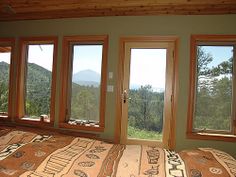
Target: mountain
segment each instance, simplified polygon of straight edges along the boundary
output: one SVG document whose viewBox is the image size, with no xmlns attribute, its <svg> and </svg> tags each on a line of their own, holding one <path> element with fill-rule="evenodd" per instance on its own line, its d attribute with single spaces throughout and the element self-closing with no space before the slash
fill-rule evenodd
<svg viewBox="0 0 236 177">
<path fill-rule="evenodd" d="M 26 114 L 29 115 L 33 116 L 38 116 L 42 114 L 47 114 L 47 116 L 50 112 L 50 108 L 51 88 L 51 79 L 52 73 L 46 69 L 36 64 L 32 63 L 28 63 L 28 68 L 27 83 L 26 108 Z"/>
<path fill-rule="evenodd" d="M 141 86 L 145 86 L 146 85 L 135 84 L 131 84 L 130 87 L 130 89 L 135 90 L 137 90 L 141 88 Z M 154 87 L 152 87 L 153 92 L 163 92 L 166 90 L 164 88 Z"/>
<path fill-rule="evenodd" d="M 100 74 L 92 70 L 88 70 L 90 69 L 86 70 L 80 71 L 74 74 L 72 78 L 72 80 L 75 84 L 76 83 L 80 85 L 89 86 L 93 85 L 92 86 L 98 87 L 100 83 L 100 78 L 101 78 Z"/>
<path fill-rule="evenodd" d="M 51 75 L 52 75 L 51 71 L 48 70 L 34 63 L 28 63 L 28 81 L 31 82 L 37 82 L 35 83 L 42 82 L 49 82 L 47 83 L 51 82 Z"/>
<path fill-rule="evenodd" d="M 32 63 L 28 63 L 28 84 L 32 84 L 31 85 L 42 82 L 51 82 L 51 71 L 49 71 L 46 69 L 36 64 Z M 10 65 L 7 63 L 2 61 L 1 63 L 0 61 L 0 80 L 4 80 L 4 81 L 9 78 L 9 69 Z"/>
</svg>

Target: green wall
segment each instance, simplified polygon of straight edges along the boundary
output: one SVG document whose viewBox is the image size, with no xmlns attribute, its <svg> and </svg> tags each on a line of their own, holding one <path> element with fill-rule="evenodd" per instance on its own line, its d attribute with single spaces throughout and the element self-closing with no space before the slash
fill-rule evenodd
<svg viewBox="0 0 236 177">
<path fill-rule="evenodd" d="M 179 63 L 178 67 L 179 75 L 179 88 L 177 104 L 176 131 L 176 150 L 180 150 L 185 148 L 204 147 L 213 147 L 218 148 L 230 153 L 236 157 L 236 142 L 229 142 L 200 140 L 191 140 L 186 138 L 186 126 L 187 120 L 188 98 L 189 74 L 189 65 L 190 55 L 189 51 L 190 39 L 190 34 L 236 34 L 236 15 L 216 15 L 212 16 L 160 16 L 138 17 L 101 17 L 89 18 L 67 19 L 45 20 L 26 21 L 6 22 L 0 22 L 0 37 L 15 37 L 17 38 L 27 36 L 48 36 L 53 35 L 59 37 L 59 42 L 57 74 L 57 89 L 60 85 L 60 79 L 59 77 L 62 52 L 62 37 L 68 35 L 90 35 L 109 34 L 109 40 L 108 67 L 108 72 L 114 72 L 114 80 L 108 80 L 107 84 L 115 86 L 115 92 L 117 83 L 116 80 L 118 71 L 119 49 L 119 40 L 121 36 L 148 35 L 175 35 L 179 37 Z M 108 92 L 106 100 L 106 125 L 105 132 L 100 135 L 104 138 L 113 140 L 116 114 L 116 97 L 115 93 Z M 59 90 L 56 91 L 56 119 L 58 118 L 59 112 Z"/>
</svg>

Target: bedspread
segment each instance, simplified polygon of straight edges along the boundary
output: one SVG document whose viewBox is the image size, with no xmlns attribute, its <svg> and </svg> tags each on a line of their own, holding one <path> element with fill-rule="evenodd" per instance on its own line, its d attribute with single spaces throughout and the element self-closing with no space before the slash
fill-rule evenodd
<svg viewBox="0 0 236 177">
<path fill-rule="evenodd" d="M 16 130 L 2 129 L 0 132 L 0 176 L 41 177 L 60 177 L 58 176 L 68 177 L 155 177 L 236 177 L 236 163 L 235 159 L 224 152 L 209 148 L 205 148 L 193 150 L 186 150 L 179 153 L 169 150 L 156 147 L 135 145 L 129 145 L 113 144 L 91 139 L 57 134 L 53 135 Z"/>
</svg>

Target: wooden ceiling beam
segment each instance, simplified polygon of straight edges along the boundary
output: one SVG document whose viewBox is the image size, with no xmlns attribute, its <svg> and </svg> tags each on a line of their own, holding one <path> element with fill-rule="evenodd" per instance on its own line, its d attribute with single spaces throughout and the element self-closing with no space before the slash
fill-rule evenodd
<svg viewBox="0 0 236 177">
<path fill-rule="evenodd" d="M 107 0 L 103 0 L 85 1 L 86 2 L 80 1 L 75 1 L 69 0 L 65 1 L 59 0 L 51 0 L 49 1 L 41 1 L 38 3 L 32 3 L 31 1 L 28 3 L 5 3 L 5 5 L 10 5 L 17 13 L 28 12 L 48 11 L 61 10 L 85 9 L 100 9 L 121 7 L 137 7 L 141 6 L 146 7 L 158 6 L 175 5 L 193 5 L 191 6 L 200 5 L 236 5 L 236 1 L 234 0 L 197 0 L 199 1 L 193 0 L 161 0 L 157 1 L 151 0 L 128 0 L 130 1 L 119 0 L 115 1 L 107 2 Z M 0 7 L 4 5 L 4 3 L 0 3 Z"/>
<path fill-rule="evenodd" d="M 114 0 L 110 1 L 104 0 L 66 0 L 49 0 L 45 1 L 39 0 L 4 0 L 0 2 L 0 21 L 20 20 L 41 19 L 64 18 L 88 17 L 103 16 L 119 16 L 152 15 L 163 15 L 167 14 L 178 15 L 196 15 L 219 14 L 236 14 L 236 0 Z"/>
</svg>

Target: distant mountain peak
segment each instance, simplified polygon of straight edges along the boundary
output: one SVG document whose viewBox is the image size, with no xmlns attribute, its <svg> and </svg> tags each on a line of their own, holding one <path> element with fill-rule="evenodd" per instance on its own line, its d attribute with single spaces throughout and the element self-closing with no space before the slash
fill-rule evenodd
<svg viewBox="0 0 236 177">
<path fill-rule="evenodd" d="M 90 69 L 85 69 L 87 70 L 78 71 L 81 72 L 91 72 L 99 74 L 98 75 L 100 74 L 95 71 Z M 78 72 L 77 71 L 77 73 L 78 73 Z"/>
<path fill-rule="evenodd" d="M 78 72 L 74 74 L 73 73 L 72 81 L 75 83 L 83 85 L 93 85 L 95 86 L 99 85 L 100 81 L 101 75 L 95 71 L 94 71 L 90 69 L 85 69 L 87 70 L 83 70 Z"/>
</svg>

